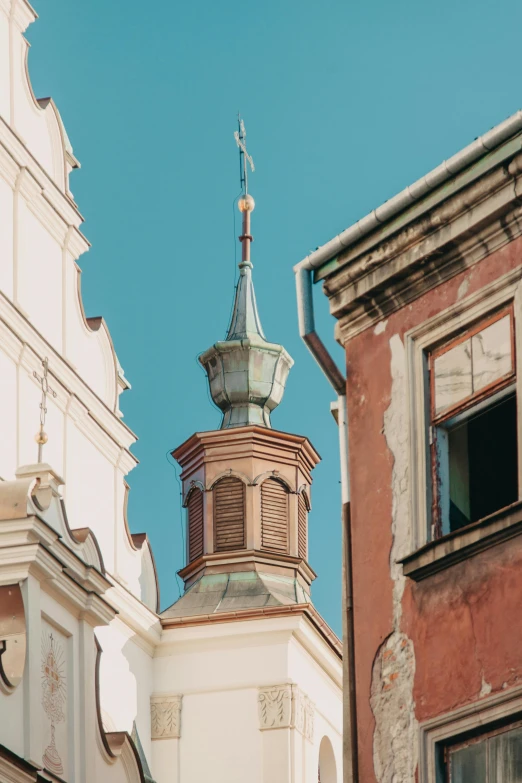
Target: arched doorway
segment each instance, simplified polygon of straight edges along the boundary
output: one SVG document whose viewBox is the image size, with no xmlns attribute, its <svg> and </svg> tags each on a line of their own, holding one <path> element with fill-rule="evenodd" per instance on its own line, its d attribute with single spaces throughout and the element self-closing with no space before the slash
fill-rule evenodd
<svg viewBox="0 0 522 783">
<path fill-rule="evenodd" d="M 330 740 L 326 735 L 321 740 L 319 752 L 318 775 L 318 783 L 337 783 L 337 768 L 333 748 Z"/>
</svg>

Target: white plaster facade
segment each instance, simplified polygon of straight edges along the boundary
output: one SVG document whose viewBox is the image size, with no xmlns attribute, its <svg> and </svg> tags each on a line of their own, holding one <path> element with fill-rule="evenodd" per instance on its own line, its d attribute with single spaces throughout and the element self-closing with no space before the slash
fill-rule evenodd
<svg viewBox="0 0 522 783">
<path fill-rule="evenodd" d="M 321 783 L 340 782 L 341 736 L 341 665 L 337 651 L 305 612 L 221 622 L 200 622 L 162 629 L 154 564 L 147 538 L 130 536 L 126 519 L 127 486 L 125 477 L 137 463 L 130 450 L 136 438 L 122 420 L 117 397 L 128 388 L 103 319 L 87 319 L 81 303 L 79 258 L 90 246 L 80 230 L 82 219 L 69 188 L 69 175 L 77 163 L 54 102 L 34 98 L 27 70 L 27 43 L 22 33 L 37 16 L 26 0 L 0 0 L 0 433 L 0 589 L 22 591 L 26 650 L 22 681 L 14 685 L 5 670 L 8 653 L 0 653 L 0 781 L 63 780 L 72 782 L 153 780 L 157 783 L 195 783 L 206 780 L 227 783 L 316 783 L 321 763 Z M 34 464 L 41 389 L 35 376 L 45 356 L 49 359 L 50 384 L 57 394 L 47 400 L 45 464 Z M 9 637 L 7 592 L 0 592 L 0 630 L 9 650 L 14 638 Z"/>
</svg>

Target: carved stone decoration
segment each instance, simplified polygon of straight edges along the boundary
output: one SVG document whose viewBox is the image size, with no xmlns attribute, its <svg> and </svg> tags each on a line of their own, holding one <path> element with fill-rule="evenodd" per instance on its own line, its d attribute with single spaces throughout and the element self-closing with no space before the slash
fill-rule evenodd
<svg viewBox="0 0 522 783">
<path fill-rule="evenodd" d="M 303 692 L 297 687 L 293 685 L 293 706 L 294 726 L 301 734 L 305 735 L 306 717 L 306 712 L 307 698 Z"/>
<path fill-rule="evenodd" d="M 261 688 L 258 695 L 258 711 L 261 729 L 268 729 L 285 728 L 290 727 L 292 716 L 292 684 L 284 684 Z"/>
<path fill-rule="evenodd" d="M 313 741 L 315 707 L 313 703 L 305 693 L 296 685 L 288 683 L 260 688 L 258 696 L 258 711 L 261 730 L 288 728 L 295 728 L 308 740 Z"/>
<path fill-rule="evenodd" d="M 43 764 L 46 769 L 58 776 L 64 776 L 66 767 L 63 755 L 66 738 L 63 734 L 59 737 L 59 724 L 66 722 L 66 710 L 67 692 L 65 648 L 58 632 L 50 630 L 44 626 L 42 638 L 41 681 L 42 693 L 42 707 L 47 720 L 50 733 L 43 754 Z"/>
<path fill-rule="evenodd" d="M 171 694 L 151 695 L 151 740 L 178 738 L 180 737 L 181 721 L 181 708 L 182 696 Z"/>
<path fill-rule="evenodd" d="M 307 697 L 305 697 L 305 711 L 304 736 L 313 743 L 314 735 L 314 727 L 315 707 L 312 701 Z"/>
</svg>

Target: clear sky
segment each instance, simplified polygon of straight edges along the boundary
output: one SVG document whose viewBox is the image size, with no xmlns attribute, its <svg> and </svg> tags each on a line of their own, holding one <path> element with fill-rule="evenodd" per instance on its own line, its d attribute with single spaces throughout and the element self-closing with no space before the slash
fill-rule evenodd
<svg viewBox="0 0 522 783">
<path fill-rule="evenodd" d="M 233 204 L 239 190 L 237 151 L 233 138 L 238 108 L 246 120 L 249 146 L 257 168 L 249 183 L 257 205 L 253 218 L 254 281 L 266 338 L 283 343 L 295 360 L 283 402 L 273 415 L 273 426 L 308 436 L 324 459 L 315 472 L 310 532 L 310 562 L 319 575 L 313 589 L 315 605 L 336 631 L 340 633 L 340 500 L 337 431 L 328 409 L 334 393 L 298 338 L 292 266 L 308 253 L 521 107 L 520 40 L 522 5 L 519 0 L 440 0 L 436 2 L 368 0 L 264 0 L 258 2 L 155 0 L 33 0 L 41 19 L 29 29 L 31 79 L 37 97 L 53 95 L 82 168 L 70 181 L 93 249 L 80 259 L 86 315 L 106 317 L 121 364 L 134 388 L 121 398 L 126 423 L 140 436 L 134 451 L 141 463 L 129 476 L 131 531 L 149 533 L 159 571 L 164 608 L 179 596 L 176 572 L 183 564 L 179 486 L 166 454 L 197 430 L 217 428 L 220 418 L 208 398 L 206 379 L 196 356 L 225 334 L 234 291 L 234 244 L 239 228 Z M 326 298 L 315 288 L 321 333 L 342 365 L 342 352 L 335 344 Z"/>
</svg>

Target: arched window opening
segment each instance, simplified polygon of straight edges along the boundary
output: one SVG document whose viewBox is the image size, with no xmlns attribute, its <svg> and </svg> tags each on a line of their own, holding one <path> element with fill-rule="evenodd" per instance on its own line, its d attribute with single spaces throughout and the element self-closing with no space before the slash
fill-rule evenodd
<svg viewBox="0 0 522 783">
<path fill-rule="evenodd" d="M 18 584 L 11 584 L 0 587 L 0 674 L 3 684 L 9 688 L 14 688 L 21 682 L 25 666 L 26 652 L 26 625 L 24 607 L 21 589 Z"/>
<path fill-rule="evenodd" d="M 308 552 L 307 541 L 308 516 L 309 506 L 307 498 L 303 491 L 298 496 L 298 556 L 306 560 Z"/>
<path fill-rule="evenodd" d="M 263 549 L 279 553 L 288 553 L 289 545 L 289 514 L 288 491 L 285 485 L 280 480 L 269 478 L 261 486 L 261 544 Z"/>
<path fill-rule="evenodd" d="M 188 516 L 188 557 L 190 563 L 203 555 L 203 492 L 199 489 L 193 489 L 189 494 L 187 506 Z"/>
<path fill-rule="evenodd" d="M 319 752 L 318 779 L 319 783 L 337 783 L 337 767 L 333 748 L 330 740 L 326 735 L 321 740 Z"/>
<path fill-rule="evenodd" d="M 213 491 L 214 517 L 215 552 L 231 551 L 245 548 L 245 485 L 240 479 L 233 477 L 225 477 L 216 484 Z"/>
</svg>

